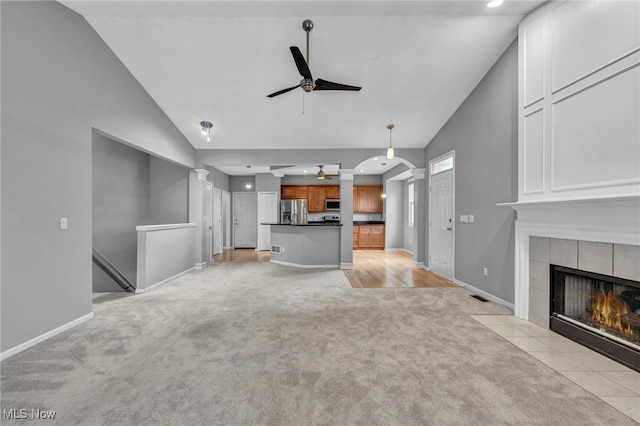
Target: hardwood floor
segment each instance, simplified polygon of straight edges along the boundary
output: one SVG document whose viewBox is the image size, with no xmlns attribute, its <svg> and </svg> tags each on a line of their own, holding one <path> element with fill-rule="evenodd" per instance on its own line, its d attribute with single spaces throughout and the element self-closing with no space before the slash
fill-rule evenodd
<svg viewBox="0 0 640 426">
<path fill-rule="evenodd" d="M 422 288 L 445 287 L 459 287 L 453 282 L 428 271 L 413 267 L 412 263 L 413 259 L 412 254 L 399 250 L 388 251 L 382 250 L 354 250 L 353 255 L 354 270 L 344 271 L 353 288 L 380 288 L 405 287 Z"/>
<path fill-rule="evenodd" d="M 257 251 L 254 249 L 225 249 L 223 252 L 214 256 L 214 262 L 270 262 L 270 251 Z"/>
<path fill-rule="evenodd" d="M 405 287 L 422 288 L 445 287 L 459 287 L 450 281 L 426 270 L 414 268 L 412 264 L 413 259 L 411 254 L 400 250 L 387 251 L 383 250 L 353 250 L 353 257 L 354 270 L 344 271 L 353 288 L 384 288 Z M 252 249 L 229 249 L 220 254 L 214 256 L 214 262 L 270 262 L 270 251 L 256 251 Z"/>
</svg>

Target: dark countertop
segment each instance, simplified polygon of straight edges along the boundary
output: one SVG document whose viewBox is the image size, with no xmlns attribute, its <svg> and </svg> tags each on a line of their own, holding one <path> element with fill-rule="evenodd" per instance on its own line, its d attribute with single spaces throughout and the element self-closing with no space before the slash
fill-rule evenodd
<svg viewBox="0 0 640 426">
<path fill-rule="evenodd" d="M 355 221 L 354 220 L 353 225 L 384 225 L 385 223 L 385 221 L 375 221 L 371 220 L 373 221 Z"/>
<path fill-rule="evenodd" d="M 340 223 L 336 223 L 316 222 L 309 222 L 306 224 L 301 224 L 279 223 L 260 223 L 263 225 L 269 225 L 290 226 L 312 226 L 316 227 L 321 226 L 333 226 L 331 227 L 340 226 L 344 226 Z"/>
</svg>

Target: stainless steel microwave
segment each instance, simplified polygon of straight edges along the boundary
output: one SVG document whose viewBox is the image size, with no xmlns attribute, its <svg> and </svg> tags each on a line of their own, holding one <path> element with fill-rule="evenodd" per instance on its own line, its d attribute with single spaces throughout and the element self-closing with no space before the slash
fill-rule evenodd
<svg viewBox="0 0 640 426">
<path fill-rule="evenodd" d="M 326 199 L 325 202 L 325 210 L 328 211 L 339 211 L 340 209 L 340 200 L 338 199 Z"/>
</svg>

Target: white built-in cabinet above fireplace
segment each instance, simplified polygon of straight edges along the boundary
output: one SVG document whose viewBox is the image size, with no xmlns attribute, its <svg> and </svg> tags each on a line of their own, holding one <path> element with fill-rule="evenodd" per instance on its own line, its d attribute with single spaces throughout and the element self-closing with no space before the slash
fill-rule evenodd
<svg viewBox="0 0 640 426">
<path fill-rule="evenodd" d="M 551 2 L 524 18 L 519 31 L 519 201 L 584 198 L 612 195 L 639 195 L 640 188 L 640 1 L 587 1 L 583 2 Z"/>
</svg>

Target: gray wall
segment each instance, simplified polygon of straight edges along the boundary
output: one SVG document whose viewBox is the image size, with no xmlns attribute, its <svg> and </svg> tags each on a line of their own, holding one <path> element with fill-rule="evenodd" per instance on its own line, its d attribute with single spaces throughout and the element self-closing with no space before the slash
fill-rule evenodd
<svg viewBox="0 0 640 426">
<path fill-rule="evenodd" d="M 293 175 L 285 176 L 281 178 L 281 184 L 284 185 L 340 185 L 340 178 L 337 176 L 330 179 L 320 180 L 316 178 L 312 173 L 308 176 L 301 176 Z"/>
<path fill-rule="evenodd" d="M 518 56 L 516 39 L 426 148 L 427 161 L 455 149 L 455 207 L 456 211 L 455 256 L 455 278 L 511 303 L 514 299 L 514 226 L 515 214 L 511 208 L 496 207 L 496 203 L 514 201 L 517 196 L 517 96 Z M 475 224 L 461 224 L 458 217 L 462 214 L 475 214 Z M 489 277 L 483 277 L 483 267 L 489 267 Z"/>
<path fill-rule="evenodd" d="M 5 351 L 77 319 L 88 316 L 92 310 L 92 264 L 91 259 L 92 225 L 91 141 L 93 128 L 146 151 L 190 167 L 194 166 L 194 150 L 184 137 L 83 18 L 57 2 L 3 1 L 1 7 L 2 103 L 1 228 L 2 242 L 1 333 L 0 351 Z M 60 217 L 68 217 L 68 230 L 59 230 Z"/>
<path fill-rule="evenodd" d="M 230 192 L 230 176 L 223 172 L 213 167 L 207 167 L 207 169 L 213 173 L 207 176 L 208 180 L 213 182 L 213 187 L 225 191 Z"/>
<path fill-rule="evenodd" d="M 230 192 L 256 192 L 256 181 L 255 176 L 230 176 Z M 247 184 L 251 185 L 250 189 L 246 187 Z"/>
<path fill-rule="evenodd" d="M 385 244 L 386 248 L 404 248 L 404 240 L 403 217 L 405 211 L 403 201 L 403 181 L 388 180 L 385 185 L 387 197 L 385 199 Z"/>
<path fill-rule="evenodd" d="M 184 223 L 188 221 L 188 194 L 189 174 L 190 170 L 185 167 L 176 164 L 170 163 L 162 159 L 150 155 L 149 186 L 149 215 L 148 219 L 150 224 L 163 224 Z"/>
<path fill-rule="evenodd" d="M 92 220 L 92 245 L 131 282 L 136 285 L 137 240 L 135 226 L 148 224 L 149 210 L 149 183 L 150 161 L 149 155 L 94 133 L 92 159 L 93 164 L 92 177 Z M 120 287 L 98 267 L 93 265 L 93 292 L 122 291 Z"/>
<path fill-rule="evenodd" d="M 381 185 L 383 184 L 382 175 L 365 175 L 355 174 L 354 177 L 354 185 Z"/>
<path fill-rule="evenodd" d="M 278 200 L 280 197 L 281 178 L 275 176 L 271 173 L 261 173 L 255 175 L 255 188 L 256 192 L 267 192 L 276 191 L 278 194 Z"/>
</svg>

